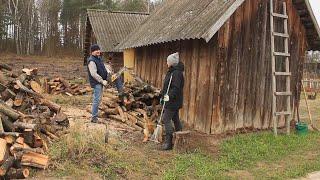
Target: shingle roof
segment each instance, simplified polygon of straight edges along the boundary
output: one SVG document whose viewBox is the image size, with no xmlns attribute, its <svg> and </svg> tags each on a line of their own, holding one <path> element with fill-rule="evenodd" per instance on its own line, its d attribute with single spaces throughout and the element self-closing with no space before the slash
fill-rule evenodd
<svg viewBox="0 0 320 180">
<path fill-rule="evenodd" d="M 119 50 L 115 48 L 126 36 L 138 26 L 145 21 L 148 16 L 148 13 L 127 12 L 113 11 L 114 12 L 104 10 L 88 9 L 87 14 L 89 19 L 98 44 L 101 46 L 102 51 L 107 52 L 118 52 Z"/>
<path fill-rule="evenodd" d="M 223 24 L 245 0 L 168 0 L 154 12 L 142 26 L 130 34 L 130 37 L 126 38 L 117 48 L 123 49 L 148 45 L 153 44 L 186 39 L 199 39 L 201 38 L 209 41 L 212 37 L 219 29 Z"/>
<path fill-rule="evenodd" d="M 208 42 L 235 11 L 245 0 L 166 0 L 166 2 L 152 14 L 140 28 L 138 28 L 133 32 L 123 41 L 116 47 L 119 49 L 124 49 L 145 46 L 153 44 L 168 42 L 177 40 L 192 39 L 203 39 Z M 318 44 L 319 42 L 320 32 L 319 27 L 314 18 L 314 16 L 309 4 L 308 0 L 293 0 L 294 3 L 301 17 L 306 18 L 306 23 L 303 22 L 308 32 L 308 40 L 311 48 L 320 48 Z"/>
</svg>

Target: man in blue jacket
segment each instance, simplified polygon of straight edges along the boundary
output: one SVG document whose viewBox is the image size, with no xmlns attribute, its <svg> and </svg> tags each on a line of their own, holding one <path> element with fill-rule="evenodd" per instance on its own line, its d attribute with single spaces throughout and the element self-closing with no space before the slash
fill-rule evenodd
<svg viewBox="0 0 320 180">
<path fill-rule="evenodd" d="M 88 71 L 89 81 L 91 86 L 93 89 L 93 94 L 92 113 L 91 122 L 96 123 L 97 123 L 98 119 L 98 112 L 100 103 L 102 98 L 103 90 L 103 86 L 107 86 L 108 85 L 108 81 L 107 80 L 109 75 L 101 57 L 102 54 L 100 48 L 97 44 L 95 44 L 90 47 L 91 56 L 87 59 Z M 122 89 L 122 84 L 120 88 L 117 87 L 119 92 L 119 89 Z"/>
</svg>

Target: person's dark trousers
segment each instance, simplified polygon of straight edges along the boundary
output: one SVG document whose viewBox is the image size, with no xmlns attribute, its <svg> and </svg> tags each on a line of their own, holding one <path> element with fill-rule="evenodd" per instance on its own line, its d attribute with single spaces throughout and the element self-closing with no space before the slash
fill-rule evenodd
<svg viewBox="0 0 320 180">
<path fill-rule="evenodd" d="M 165 134 L 166 132 L 165 142 L 163 148 L 163 150 L 168 150 L 172 149 L 173 146 L 172 141 L 173 133 L 174 131 L 171 120 L 173 121 L 175 127 L 175 131 L 180 131 L 182 130 L 182 126 L 179 117 L 179 109 L 175 110 L 169 109 L 164 109 L 163 120 L 165 127 Z"/>
</svg>

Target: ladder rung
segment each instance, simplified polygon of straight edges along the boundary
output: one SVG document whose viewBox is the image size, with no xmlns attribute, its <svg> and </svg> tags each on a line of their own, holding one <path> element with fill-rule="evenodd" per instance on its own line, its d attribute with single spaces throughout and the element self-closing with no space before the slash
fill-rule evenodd
<svg viewBox="0 0 320 180">
<path fill-rule="evenodd" d="M 290 92 L 275 92 L 275 95 L 280 96 L 290 96 L 293 94 Z"/>
<path fill-rule="evenodd" d="M 274 52 L 274 55 L 277 56 L 281 56 L 290 57 L 290 54 L 288 53 L 278 52 Z"/>
<path fill-rule="evenodd" d="M 288 19 L 288 16 L 283 14 L 276 13 L 272 13 L 272 16 L 281 18 Z"/>
<path fill-rule="evenodd" d="M 291 115 L 291 112 L 285 111 L 281 112 L 276 112 L 275 114 L 276 116 L 287 115 Z"/>
<path fill-rule="evenodd" d="M 274 72 L 274 75 L 277 76 L 291 76 L 291 72 Z"/>
<path fill-rule="evenodd" d="M 276 36 L 285 38 L 289 38 L 289 34 L 281 33 L 273 32 L 273 35 Z"/>
</svg>

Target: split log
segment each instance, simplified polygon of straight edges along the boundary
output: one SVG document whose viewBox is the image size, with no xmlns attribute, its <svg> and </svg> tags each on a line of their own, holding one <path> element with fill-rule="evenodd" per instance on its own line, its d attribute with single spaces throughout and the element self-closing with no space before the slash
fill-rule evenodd
<svg viewBox="0 0 320 180">
<path fill-rule="evenodd" d="M 119 105 L 118 108 L 117 108 L 120 116 L 122 120 L 122 122 L 126 122 L 128 118 L 127 117 L 124 113 L 121 107 Z"/>
<path fill-rule="evenodd" d="M 4 133 L 0 133 L 0 136 L 2 137 L 9 136 L 18 137 L 22 134 L 21 133 L 15 132 L 2 132 Z"/>
<path fill-rule="evenodd" d="M 21 145 L 25 144 L 24 143 L 24 138 L 23 137 L 19 137 L 16 139 L 16 143 L 20 144 Z"/>
<path fill-rule="evenodd" d="M 23 136 L 25 140 L 25 143 L 32 147 L 34 146 L 33 144 L 34 140 L 33 139 L 34 136 L 32 135 L 34 134 L 32 129 L 25 129 L 23 133 Z"/>
<path fill-rule="evenodd" d="M 40 100 L 42 105 L 49 107 L 49 109 L 55 112 L 56 113 L 60 112 L 61 108 L 61 106 L 53 102 L 46 99 L 42 99 Z"/>
<path fill-rule="evenodd" d="M 15 136 L 7 135 L 5 136 L 4 137 L 5 141 L 6 139 L 7 144 L 8 144 L 12 145 L 16 140 Z"/>
<path fill-rule="evenodd" d="M 47 169 L 46 168 L 48 165 L 48 160 L 49 160 L 48 156 L 33 152 L 26 152 L 28 153 L 24 153 L 21 160 L 21 165 L 29 166 L 43 169 Z"/>
<path fill-rule="evenodd" d="M 15 110 L 10 107 L 9 107 L 2 101 L 0 101 L 0 112 L 1 112 L 5 115 L 13 119 L 13 120 L 17 120 L 20 116 L 20 114 Z"/>
<path fill-rule="evenodd" d="M 7 141 L 5 139 L 1 138 L 0 139 L 0 163 L 1 165 L 4 161 L 6 157 L 7 147 Z"/>
<path fill-rule="evenodd" d="M 7 132 L 13 132 L 14 130 L 14 126 L 12 122 L 10 121 L 8 117 L 0 113 L 0 114 L 2 121 L 3 129 Z"/>
<path fill-rule="evenodd" d="M 11 168 L 8 172 L 6 177 L 9 179 L 24 179 L 28 177 L 29 177 L 30 171 L 29 173 L 29 169 L 25 168 L 19 169 L 15 169 Z"/>
<path fill-rule="evenodd" d="M 30 83 L 31 89 L 37 93 L 42 94 L 43 92 L 41 86 L 35 81 L 31 81 Z"/>
<path fill-rule="evenodd" d="M 114 102 L 109 99 L 105 101 L 104 100 L 104 104 L 105 104 L 110 108 L 115 108 L 120 105 L 118 105 L 118 104 Z"/>
<path fill-rule="evenodd" d="M 16 95 L 13 91 L 7 88 L 7 89 L 2 92 L 1 95 L 1 99 L 5 101 L 7 101 L 9 99 L 14 99 Z"/>
<path fill-rule="evenodd" d="M 11 98 L 9 99 L 4 103 L 9 107 L 12 108 L 14 104 L 14 102 Z"/>
<path fill-rule="evenodd" d="M 54 140 L 56 140 L 60 138 L 58 137 L 52 133 L 47 130 L 43 128 L 41 128 L 40 131 L 41 132 L 45 134 Z"/>
<path fill-rule="evenodd" d="M 0 65 L 0 69 L 6 69 L 4 70 L 12 71 L 12 68 L 7 64 L 5 64 L 1 63 Z"/>
<path fill-rule="evenodd" d="M 23 84 L 27 77 L 27 74 L 23 73 L 16 79 L 22 83 L 20 84 Z"/>
<path fill-rule="evenodd" d="M 4 131 L 3 125 L 2 122 L 2 116 L 0 114 L 0 133 L 3 133 Z"/>
<path fill-rule="evenodd" d="M 101 110 L 106 113 L 108 115 L 115 115 L 119 114 L 119 112 L 117 108 L 106 108 Z"/>
<path fill-rule="evenodd" d="M 6 85 L 2 82 L 0 82 L 0 93 L 6 90 L 7 89 Z"/>
<path fill-rule="evenodd" d="M 34 133 L 34 144 L 33 142 L 34 146 L 32 147 L 36 148 L 44 146 L 43 145 L 43 141 L 40 136 L 36 133 Z"/>
<path fill-rule="evenodd" d="M 21 122 L 17 122 L 17 120 L 14 124 L 15 127 L 21 129 L 25 130 L 23 129 L 29 129 L 36 130 L 38 128 L 38 124 L 33 124 Z"/>
<path fill-rule="evenodd" d="M 14 106 L 19 107 L 22 105 L 24 98 L 24 93 L 20 92 L 16 95 L 14 102 Z"/>
<path fill-rule="evenodd" d="M 6 76 L 0 71 L 0 83 L 4 84 L 2 85 L 7 85 L 8 84 L 8 80 Z M 0 91 L 1 93 L 1 88 Z"/>
<path fill-rule="evenodd" d="M 7 171 L 11 168 L 14 162 L 14 157 L 10 156 L 9 158 L 5 160 L 3 164 L 1 165 L 0 170 L 0 176 L 2 176 L 6 175 Z"/>
</svg>

